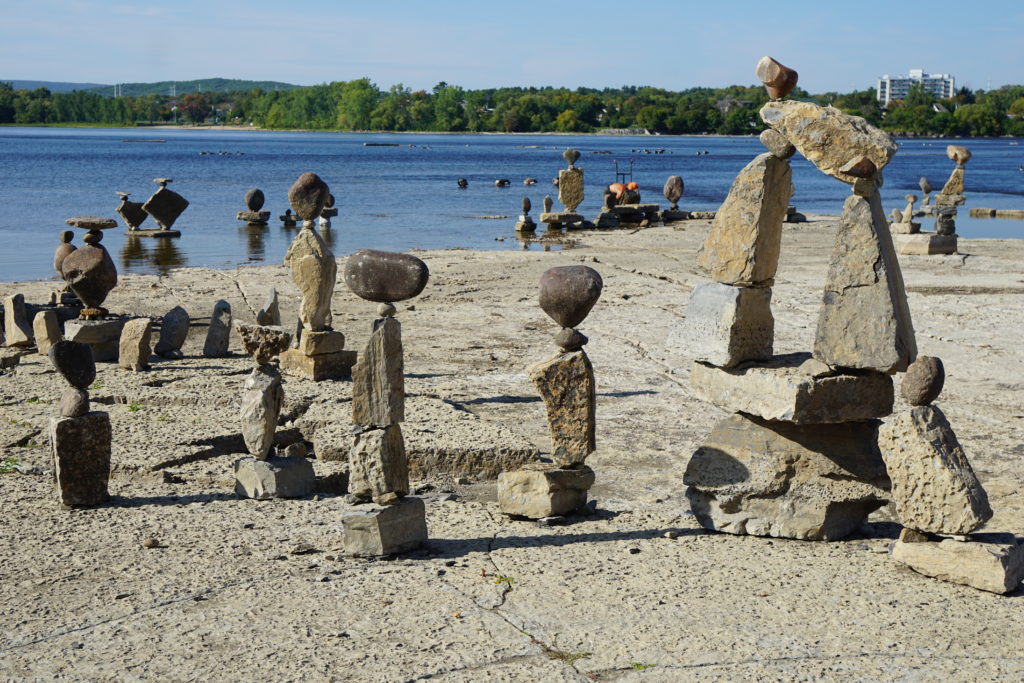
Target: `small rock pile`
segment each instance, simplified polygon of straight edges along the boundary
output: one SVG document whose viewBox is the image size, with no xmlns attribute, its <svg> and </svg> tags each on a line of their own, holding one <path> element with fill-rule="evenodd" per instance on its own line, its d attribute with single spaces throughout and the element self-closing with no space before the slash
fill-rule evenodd
<svg viewBox="0 0 1024 683">
<path fill-rule="evenodd" d="M 237 212 L 236 219 L 240 221 L 245 221 L 248 226 L 266 226 L 270 216 L 270 212 L 262 209 L 265 202 L 265 196 L 261 189 L 253 188 L 246 192 L 244 199 L 246 210 Z"/>
</svg>

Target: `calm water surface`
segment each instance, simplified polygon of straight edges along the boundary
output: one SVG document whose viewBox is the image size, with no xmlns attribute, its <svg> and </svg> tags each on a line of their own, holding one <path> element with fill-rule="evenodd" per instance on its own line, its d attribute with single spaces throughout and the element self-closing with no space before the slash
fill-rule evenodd
<svg viewBox="0 0 1024 683">
<path fill-rule="evenodd" d="M 764 150 L 756 138 L 349 134 L 246 131 L 46 128 L 0 128 L 0 281 L 52 278 L 52 254 L 65 218 L 86 214 L 116 217 L 117 191 L 132 192 L 132 201 L 144 201 L 155 188 L 153 177 L 174 177 L 171 187 L 192 203 L 174 226 L 183 230 L 180 239 L 127 238 L 122 228 L 105 231 L 104 240 L 121 272 L 163 272 L 178 266 L 230 267 L 247 263 L 280 263 L 294 233 L 276 219 L 287 207 L 287 190 L 301 172 L 314 171 L 330 185 L 340 212 L 326 236 L 339 256 L 363 248 L 402 250 L 417 248 L 521 249 L 513 228 L 522 196 L 530 196 L 536 217 L 545 194 L 558 195 L 549 182 L 564 165 L 560 152 L 571 145 L 583 153 L 578 165 L 586 168 L 587 196 L 579 210 L 591 219 L 599 211 L 603 186 L 615 180 L 613 161 L 628 169 L 630 160 L 645 201 L 666 204 L 660 192 L 667 175 L 682 175 L 686 187 L 681 209 L 717 209 L 738 170 Z M 961 141 L 974 152 L 966 173 L 968 202 L 957 219 L 958 233 L 969 238 L 1024 237 L 1024 221 L 968 218 L 968 207 L 1024 208 L 1024 145 L 1008 139 Z M 923 174 L 939 190 L 954 166 L 943 153 L 950 140 L 900 140 L 901 150 L 887 167 L 883 199 L 887 210 L 904 207 L 903 194 L 920 194 L 917 181 Z M 794 157 L 795 206 L 805 212 L 839 214 L 849 187 L 824 175 L 802 158 Z M 273 219 L 267 228 L 248 228 L 234 219 L 237 211 L 244 209 L 243 195 L 252 186 L 263 189 Z M 512 180 L 511 188 L 497 189 L 492 181 L 503 176 Z M 398 147 L 364 146 L 363 142 L 398 143 Z M 455 187 L 458 177 L 469 179 L 468 190 Z M 523 187 L 524 177 L 538 178 L 537 186 Z M 641 149 L 665 149 L 663 154 L 643 154 Z M 930 229 L 934 219 L 925 218 L 924 229 Z M 150 218 L 142 227 L 156 227 Z M 505 219 L 480 219 L 501 214 Z"/>
</svg>

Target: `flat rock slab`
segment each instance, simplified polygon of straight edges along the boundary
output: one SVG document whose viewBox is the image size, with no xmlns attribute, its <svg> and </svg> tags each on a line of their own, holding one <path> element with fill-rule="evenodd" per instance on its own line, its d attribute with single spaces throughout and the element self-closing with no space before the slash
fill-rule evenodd
<svg viewBox="0 0 1024 683">
<path fill-rule="evenodd" d="M 884 417 L 892 412 L 894 392 L 891 376 L 876 372 L 836 373 L 810 358 L 809 353 L 781 355 L 770 361 L 742 364 L 734 368 L 721 368 L 698 362 L 693 363 L 690 376 L 690 387 L 699 398 L 725 409 L 759 416 L 765 419 L 791 422 L 800 424 L 835 423 Z"/>
<path fill-rule="evenodd" d="M 548 422 L 553 448 L 552 458 L 560 465 L 566 467 L 581 465 L 596 448 L 596 387 L 592 365 L 586 353 L 582 349 L 560 355 L 529 367 L 526 372 L 546 405 Z"/>
<path fill-rule="evenodd" d="M 1006 594 L 1014 591 L 1024 578 L 1024 542 L 1010 533 L 983 533 L 969 535 L 966 541 L 949 539 L 910 543 L 900 540 L 894 542 L 890 551 L 893 558 L 919 573 L 945 581 L 970 586 L 974 588 L 1000 594 Z"/>
<path fill-rule="evenodd" d="M 325 353 L 311 356 L 307 356 L 297 349 L 285 349 L 280 356 L 280 367 L 282 372 L 286 374 L 301 377 L 317 382 L 328 380 L 346 379 L 350 377 L 358 359 L 356 351 L 345 350 L 332 353 Z"/>
<path fill-rule="evenodd" d="M 297 457 L 278 457 L 274 456 L 263 460 L 252 457 L 242 458 L 234 462 L 235 492 L 239 497 L 258 499 L 285 498 L 301 498 L 313 493 L 316 481 L 313 465 L 307 458 Z"/>
<path fill-rule="evenodd" d="M 345 553 L 356 556 L 380 556 L 397 554 L 414 550 L 422 545 L 428 538 L 424 502 L 418 497 L 403 497 L 397 504 L 384 506 L 370 505 L 354 506 L 342 513 L 343 546 Z"/>
<path fill-rule="evenodd" d="M 897 415 L 880 430 L 879 445 L 892 481 L 892 497 L 899 519 L 904 526 L 919 531 L 954 535 L 970 533 L 989 520 L 993 514 L 987 495 L 977 478 L 948 420 L 937 406 L 925 405 Z"/>
<path fill-rule="evenodd" d="M 860 527 L 870 513 L 885 503 L 889 481 L 876 443 L 879 421 L 850 422 L 831 425 L 799 425 L 767 421 L 739 414 L 720 421 L 691 458 L 683 478 L 692 509 L 702 527 L 728 533 L 793 538 L 803 540 L 838 540 Z"/>
<path fill-rule="evenodd" d="M 49 435 L 57 494 L 61 503 L 67 506 L 87 506 L 100 504 L 109 500 L 108 483 L 110 470 L 112 429 L 108 413 L 96 411 L 77 417 L 50 418 Z"/>
<path fill-rule="evenodd" d="M 931 232 L 922 232 L 913 234 L 893 234 L 893 240 L 896 251 L 902 255 L 922 255 L 953 254 L 957 253 L 958 241 L 957 235 L 942 235 Z"/>
<path fill-rule="evenodd" d="M 110 318 L 97 320 L 72 320 L 65 323 L 65 340 L 84 343 L 90 346 L 95 362 L 114 362 L 118 360 L 120 336 L 128 318 Z"/>
<path fill-rule="evenodd" d="M 772 358 L 774 341 L 774 320 L 771 309 L 772 290 L 768 287 L 741 287 L 714 282 L 701 284 L 694 288 L 687 307 L 686 318 L 675 326 L 667 341 L 668 347 L 685 351 L 696 360 L 722 367 L 732 367 L 746 361 L 764 361 Z"/>
<path fill-rule="evenodd" d="M 594 485 L 595 475 L 592 469 L 586 466 L 569 469 L 540 465 L 535 465 L 519 470 L 504 472 L 498 476 L 498 501 L 501 512 L 507 515 L 535 519 L 565 515 L 584 508 L 587 501 L 587 492 Z"/>
<path fill-rule="evenodd" d="M 297 350 L 304 355 L 311 356 L 334 353 L 344 350 L 345 340 L 345 335 L 341 332 L 330 330 L 321 331 L 303 330 L 299 339 Z"/>
</svg>

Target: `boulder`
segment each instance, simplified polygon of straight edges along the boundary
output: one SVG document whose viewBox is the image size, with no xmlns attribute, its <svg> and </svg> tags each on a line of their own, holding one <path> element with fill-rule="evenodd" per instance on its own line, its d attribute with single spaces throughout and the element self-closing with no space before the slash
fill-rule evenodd
<svg viewBox="0 0 1024 683">
<path fill-rule="evenodd" d="M 242 458 L 234 462 L 235 492 L 239 497 L 258 499 L 283 498 L 302 498 L 313 493 L 316 483 L 315 471 L 311 462 L 305 457 L 281 457 L 273 456 L 266 459 L 250 457 Z"/>
<path fill-rule="evenodd" d="M 366 300 L 383 303 L 391 303 L 412 298 L 420 294 L 426 285 L 429 277 L 429 268 L 420 258 L 407 254 L 374 250 L 360 250 L 351 255 L 346 262 L 344 277 L 347 286 L 358 296 Z"/>
<path fill-rule="evenodd" d="M 321 213 L 327 201 L 329 189 L 326 183 L 314 173 L 306 172 L 300 175 L 288 192 L 288 202 L 296 214 L 305 221 L 315 220 Z"/>
<path fill-rule="evenodd" d="M 945 376 L 943 363 L 938 357 L 924 356 L 919 357 L 909 366 L 901 384 L 901 395 L 911 406 L 918 406 L 930 404 L 938 397 L 943 388 Z"/>
<path fill-rule="evenodd" d="M 51 418 L 49 425 L 49 436 L 54 466 L 54 479 L 60 503 L 67 506 L 87 506 L 100 504 L 109 500 L 108 485 L 110 466 L 112 428 L 107 412 L 91 412 L 77 417 Z"/>
<path fill-rule="evenodd" d="M 598 271 L 586 266 L 559 266 L 547 270 L 542 276 L 540 282 L 539 304 L 544 311 L 556 322 L 564 328 L 576 327 L 585 319 L 599 298 L 603 288 L 603 281 Z"/>
<path fill-rule="evenodd" d="M 585 196 L 584 185 L 584 172 L 582 168 L 572 168 L 559 170 L 558 183 L 559 192 L 558 196 L 559 200 L 565 207 L 567 212 L 573 213 L 582 202 Z"/>
<path fill-rule="evenodd" d="M 288 348 L 291 342 L 291 334 L 280 327 L 271 327 L 238 323 L 233 326 L 240 339 L 244 352 L 255 360 L 257 364 L 263 365 L 269 363 Z"/>
</svg>

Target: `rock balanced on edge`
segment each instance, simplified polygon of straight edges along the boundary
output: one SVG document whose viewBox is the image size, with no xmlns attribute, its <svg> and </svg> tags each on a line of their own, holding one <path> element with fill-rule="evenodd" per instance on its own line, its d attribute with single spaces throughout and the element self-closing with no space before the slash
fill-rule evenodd
<svg viewBox="0 0 1024 683">
<path fill-rule="evenodd" d="M 527 368 L 527 373 L 545 402 L 553 448 L 552 463 L 538 463 L 520 470 L 503 472 L 498 479 L 499 507 L 506 515 L 536 519 L 567 514 L 583 509 L 587 501 L 587 493 L 596 479 L 593 470 L 584 464 L 586 459 L 596 448 L 596 389 L 592 365 L 583 347 L 589 339 L 574 328 L 583 322 L 601 295 L 603 282 L 599 272 L 586 266 L 564 266 L 550 269 L 541 276 L 539 306 L 562 328 L 553 339 L 561 350 L 555 357 Z"/>
</svg>

